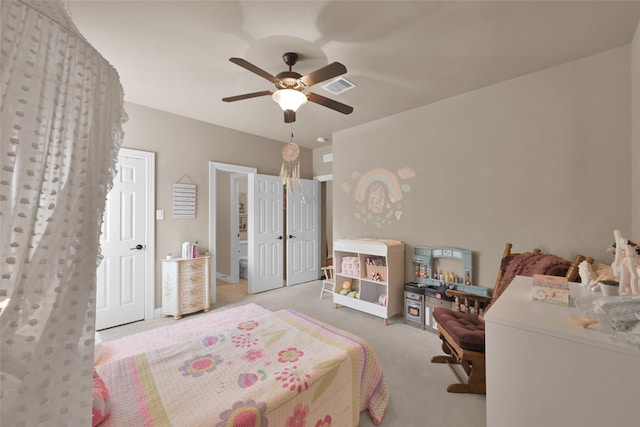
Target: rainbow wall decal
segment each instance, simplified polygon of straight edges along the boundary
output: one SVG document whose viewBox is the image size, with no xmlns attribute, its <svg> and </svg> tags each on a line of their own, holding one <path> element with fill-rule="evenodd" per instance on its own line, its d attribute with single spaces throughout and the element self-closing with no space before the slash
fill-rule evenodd
<svg viewBox="0 0 640 427">
<path fill-rule="evenodd" d="M 407 183 L 400 184 L 399 178 L 405 181 L 415 177 L 415 172 L 412 168 L 407 166 L 398 170 L 397 174 L 387 169 L 381 168 L 372 169 L 361 176 L 359 172 L 355 171 L 351 174 L 352 179 L 357 181 L 353 195 L 356 202 L 356 211 L 354 215 L 356 219 L 366 224 L 370 224 L 377 228 L 399 221 L 402 216 L 402 203 L 403 193 L 411 191 L 411 186 Z M 344 182 L 342 186 L 343 191 L 348 194 L 351 188 L 350 183 Z"/>
<path fill-rule="evenodd" d="M 362 203 L 368 196 L 369 187 L 374 183 L 378 182 L 385 186 L 387 190 L 387 194 L 390 202 L 394 203 L 402 199 L 402 191 L 396 175 L 387 169 L 379 168 L 368 172 L 361 177 L 356 187 L 354 195 L 355 200 Z"/>
</svg>

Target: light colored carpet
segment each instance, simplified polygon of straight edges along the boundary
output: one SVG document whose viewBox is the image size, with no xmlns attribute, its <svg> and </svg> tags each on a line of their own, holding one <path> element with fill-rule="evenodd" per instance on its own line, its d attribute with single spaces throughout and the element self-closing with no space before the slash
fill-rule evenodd
<svg viewBox="0 0 640 427">
<path fill-rule="evenodd" d="M 381 425 L 391 427 L 458 426 L 471 427 L 484 427 L 486 423 L 485 397 L 481 395 L 453 394 L 446 392 L 447 385 L 455 382 L 455 378 L 446 365 L 429 363 L 432 356 L 441 353 L 441 343 L 437 334 L 404 324 L 403 317 L 397 316 L 391 319 L 386 327 L 382 319 L 344 307 L 336 309 L 330 296 L 326 293 L 323 299 L 319 299 L 322 281 L 314 281 L 299 285 L 217 302 L 212 309 L 217 310 L 249 303 L 254 303 L 272 311 L 289 308 L 355 334 L 368 340 L 375 350 L 381 362 L 391 395 L 387 416 Z M 144 322 L 139 322 L 101 331 L 102 340 L 106 341 L 145 330 L 182 321 L 171 318 L 162 318 Z M 368 427 L 374 425 L 367 413 L 360 416 L 360 427 Z M 194 314 L 182 317 L 188 319 L 201 314 Z"/>
</svg>

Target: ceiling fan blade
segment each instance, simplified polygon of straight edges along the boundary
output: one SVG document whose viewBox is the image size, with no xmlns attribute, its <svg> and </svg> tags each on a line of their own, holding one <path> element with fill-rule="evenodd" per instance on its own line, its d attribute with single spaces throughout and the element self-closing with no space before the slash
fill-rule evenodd
<svg viewBox="0 0 640 427">
<path fill-rule="evenodd" d="M 263 91 L 244 94 L 230 97 L 222 98 L 222 101 L 227 102 L 232 102 L 251 98 L 269 95 L 273 95 L 273 91 L 269 90 L 265 91 Z"/>
<path fill-rule="evenodd" d="M 353 107 L 347 105 L 314 93 L 309 92 L 307 95 L 309 101 L 319 104 L 344 114 L 349 114 L 353 111 Z"/>
<path fill-rule="evenodd" d="M 338 76 L 343 74 L 347 72 L 346 67 L 342 64 L 338 62 L 334 62 L 309 74 L 300 78 L 299 81 L 303 83 L 307 87 L 314 85 L 318 83 Z"/>
<path fill-rule="evenodd" d="M 270 81 L 275 84 L 281 81 L 271 74 L 264 70 L 260 68 L 241 58 L 232 57 L 232 58 L 228 59 L 233 63 L 242 67 Z"/>
</svg>

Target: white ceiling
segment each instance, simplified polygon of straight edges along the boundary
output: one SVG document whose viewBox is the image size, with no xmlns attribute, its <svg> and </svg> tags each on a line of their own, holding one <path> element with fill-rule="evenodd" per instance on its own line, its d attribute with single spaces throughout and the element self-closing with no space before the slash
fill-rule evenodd
<svg viewBox="0 0 640 427">
<path fill-rule="evenodd" d="M 298 144 L 312 148 L 320 146 L 315 140 L 322 136 L 329 138 L 335 132 L 502 81 L 630 43 L 640 21 L 640 1 L 251 1 L 84 1 L 64 0 L 74 22 L 86 38 L 119 72 L 127 101 L 288 143 L 292 129 Z M 349 71 L 343 76 L 358 87 L 337 96 L 325 91 L 321 83 L 307 89 L 354 107 L 353 114 L 345 115 L 313 103 L 301 106 L 294 126 L 284 123 L 282 110 L 267 96 L 228 103 L 222 102 L 220 98 L 275 88 L 270 82 L 228 61 L 229 57 L 241 57 L 273 75 L 288 69 L 282 60 L 282 53 L 295 51 L 301 57 L 292 70 L 305 75 L 334 61 L 342 62 Z"/>
</svg>

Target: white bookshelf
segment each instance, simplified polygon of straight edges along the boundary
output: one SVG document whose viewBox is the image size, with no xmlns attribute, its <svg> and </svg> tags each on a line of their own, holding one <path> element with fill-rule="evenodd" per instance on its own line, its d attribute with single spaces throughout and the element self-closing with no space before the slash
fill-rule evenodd
<svg viewBox="0 0 640 427">
<path fill-rule="evenodd" d="M 336 291 L 333 298 L 334 303 L 338 306 L 344 306 L 383 318 L 386 326 L 390 317 L 403 312 L 404 270 L 404 242 L 395 240 L 357 239 L 342 239 L 334 242 L 334 263 L 336 282 Z M 344 281 L 351 281 L 351 289 L 358 292 L 357 297 L 339 294 Z M 384 263 L 384 268 L 370 268 L 367 275 L 367 260 L 374 260 L 380 264 Z M 353 261 L 349 264 L 349 259 L 358 261 L 359 267 L 357 271 L 348 268 L 346 264 L 354 265 Z M 382 272 L 381 278 L 374 278 L 371 272 Z M 381 296 L 386 296 L 386 302 L 381 300 Z"/>
</svg>

